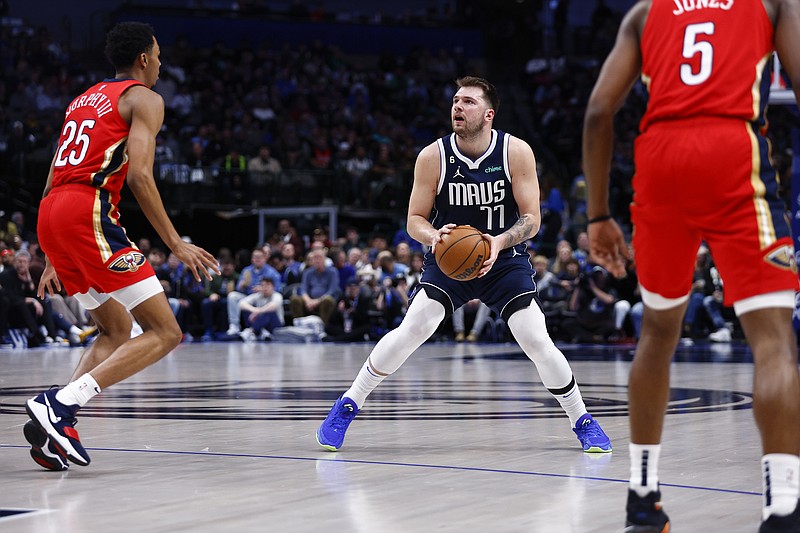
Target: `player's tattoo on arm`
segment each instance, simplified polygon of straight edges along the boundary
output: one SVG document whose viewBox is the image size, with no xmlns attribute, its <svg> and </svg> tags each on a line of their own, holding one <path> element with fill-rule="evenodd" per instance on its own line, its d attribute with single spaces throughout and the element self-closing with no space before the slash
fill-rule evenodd
<svg viewBox="0 0 800 533">
<path fill-rule="evenodd" d="M 533 218 L 530 214 L 525 214 L 510 228 L 502 235 L 506 235 L 506 241 L 505 248 L 508 248 L 520 243 L 531 237 L 535 227 Z"/>
</svg>

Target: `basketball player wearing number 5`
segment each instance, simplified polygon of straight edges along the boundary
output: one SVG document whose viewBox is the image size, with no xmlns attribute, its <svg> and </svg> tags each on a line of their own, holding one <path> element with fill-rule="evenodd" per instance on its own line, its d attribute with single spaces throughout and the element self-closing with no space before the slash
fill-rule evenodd
<svg viewBox="0 0 800 533">
<path fill-rule="evenodd" d="M 457 80 L 459 89 L 453 98 L 451 117 L 453 132 L 423 149 L 417 158 L 407 221 L 408 233 L 431 250 L 426 254 L 423 274 L 403 322 L 378 342 L 351 386 L 336 402 L 316 434 L 318 444 L 334 452 L 341 447 L 348 426 L 363 405 L 369 393 L 385 378 L 399 369 L 408 356 L 435 332 L 440 322 L 469 300 L 479 299 L 505 319 L 516 340 L 536 366 L 543 383 L 565 410 L 585 452 L 611 452 L 611 443 L 599 425 L 587 411 L 568 362 L 549 337 L 538 301 L 525 241 L 536 234 L 540 224 L 539 189 L 534 154 L 526 142 L 491 127 L 500 101 L 494 86 L 482 78 L 467 77 Z M 457 281 L 445 276 L 436 264 L 433 251 L 454 225 L 470 225 L 478 229 L 490 243 L 490 253 L 477 278 L 467 281 Z"/>
<path fill-rule="evenodd" d="M 772 53 L 776 49 L 797 94 L 800 90 L 800 0 L 721 0 L 705 4 L 675 0 L 642 0 L 624 18 L 615 45 L 601 71 L 586 112 L 583 142 L 584 167 L 588 185 L 589 238 L 592 256 L 617 275 L 624 272 L 622 260 L 627 250 L 621 231 L 608 212 L 608 186 L 613 137 L 613 117 L 639 75 L 650 93 L 635 147 L 636 172 L 631 213 L 634 226 L 633 245 L 645 311 L 642 332 L 629 376 L 631 474 L 627 508 L 627 532 L 667 532 L 670 522 L 661 507 L 657 473 L 663 424 L 669 393 L 669 364 L 679 338 L 692 282 L 693 262 L 702 240 L 707 242 L 725 284 L 725 300 L 734 306 L 754 355 L 753 411 L 761 435 L 764 491 L 761 532 L 800 531 L 799 480 L 800 476 L 800 378 L 797 366 L 797 346 L 791 320 L 798 283 L 792 242 L 764 132 Z"/>
<path fill-rule="evenodd" d="M 154 181 L 153 170 L 155 139 L 164 119 L 163 99 L 150 89 L 158 79 L 160 66 L 159 47 L 150 25 L 129 22 L 116 25 L 107 36 L 106 55 L 116 69 L 116 77 L 94 85 L 67 106 L 64 123 L 39 210 L 38 235 L 48 261 L 38 289 L 40 295 L 59 287 L 59 282 L 87 308 L 101 333 L 82 356 L 68 386 L 43 392 L 25 404 L 30 418 L 23 431 L 32 446 L 31 455 L 37 463 L 54 471 L 68 468 L 67 459 L 84 467 L 91 461 L 74 427 L 76 412 L 97 393 L 159 360 L 181 342 L 181 332 L 154 271 L 140 251 L 131 243 L 119 221 L 118 207 L 122 185 L 126 180 L 141 208 L 162 239 L 199 281 L 202 275 L 210 279 L 209 268 L 219 274 L 216 259 L 206 251 L 182 240 L 167 216 Z M 145 332 L 131 340 L 131 312 Z"/>
</svg>

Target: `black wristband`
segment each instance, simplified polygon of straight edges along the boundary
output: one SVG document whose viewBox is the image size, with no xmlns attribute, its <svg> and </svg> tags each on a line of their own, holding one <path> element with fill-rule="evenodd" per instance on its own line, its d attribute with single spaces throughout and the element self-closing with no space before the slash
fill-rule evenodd
<svg viewBox="0 0 800 533">
<path fill-rule="evenodd" d="M 610 214 L 606 214 L 591 218 L 587 221 L 587 225 L 612 219 L 612 217 Z"/>
</svg>

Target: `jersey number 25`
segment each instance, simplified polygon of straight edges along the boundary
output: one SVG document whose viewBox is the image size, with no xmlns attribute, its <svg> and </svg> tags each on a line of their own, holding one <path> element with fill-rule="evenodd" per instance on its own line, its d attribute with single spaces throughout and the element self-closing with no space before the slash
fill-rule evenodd
<svg viewBox="0 0 800 533">
<path fill-rule="evenodd" d="M 81 163 L 85 157 L 89 148 L 90 138 L 86 130 L 91 130 L 97 121 L 91 119 L 87 119 L 78 124 L 72 120 L 65 123 L 62 133 L 64 140 L 58 149 L 56 158 L 54 164 L 57 167 L 62 167 L 68 164 L 77 165 Z"/>
</svg>

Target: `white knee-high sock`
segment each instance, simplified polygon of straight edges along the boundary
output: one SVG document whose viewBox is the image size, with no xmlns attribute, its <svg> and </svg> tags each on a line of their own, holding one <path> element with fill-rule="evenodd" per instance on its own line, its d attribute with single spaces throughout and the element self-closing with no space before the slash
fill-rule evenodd
<svg viewBox="0 0 800 533">
<path fill-rule="evenodd" d="M 800 475 L 800 458 L 796 455 L 775 453 L 762 456 L 763 503 L 762 516 L 764 521 L 771 515 L 785 516 L 791 514 L 797 506 L 800 493 L 800 487 L 798 483 L 798 475 Z"/>
<path fill-rule="evenodd" d="M 587 412 L 578 386 L 574 379 L 570 366 L 562 352 L 556 347 L 547 333 L 544 315 L 536 303 L 532 302 L 528 307 L 512 314 L 508 321 L 508 325 L 515 338 L 525 353 L 534 363 L 545 386 L 559 402 L 566 412 L 573 427 L 581 416 Z"/>
<path fill-rule="evenodd" d="M 383 379 L 396 371 L 415 350 L 434 333 L 445 315 L 445 310 L 441 303 L 429 298 L 423 290 L 415 296 L 402 323 L 394 330 L 385 335 L 377 344 L 356 377 L 352 385 L 343 395 L 351 399 L 361 408 L 367 397 Z"/>
<path fill-rule="evenodd" d="M 629 443 L 630 465 L 630 475 L 629 488 L 633 490 L 641 497 L 658 490 L 658 464 L 661 448 L 661 444 L 650 444 L 644 445 Z"/>
</svg>

